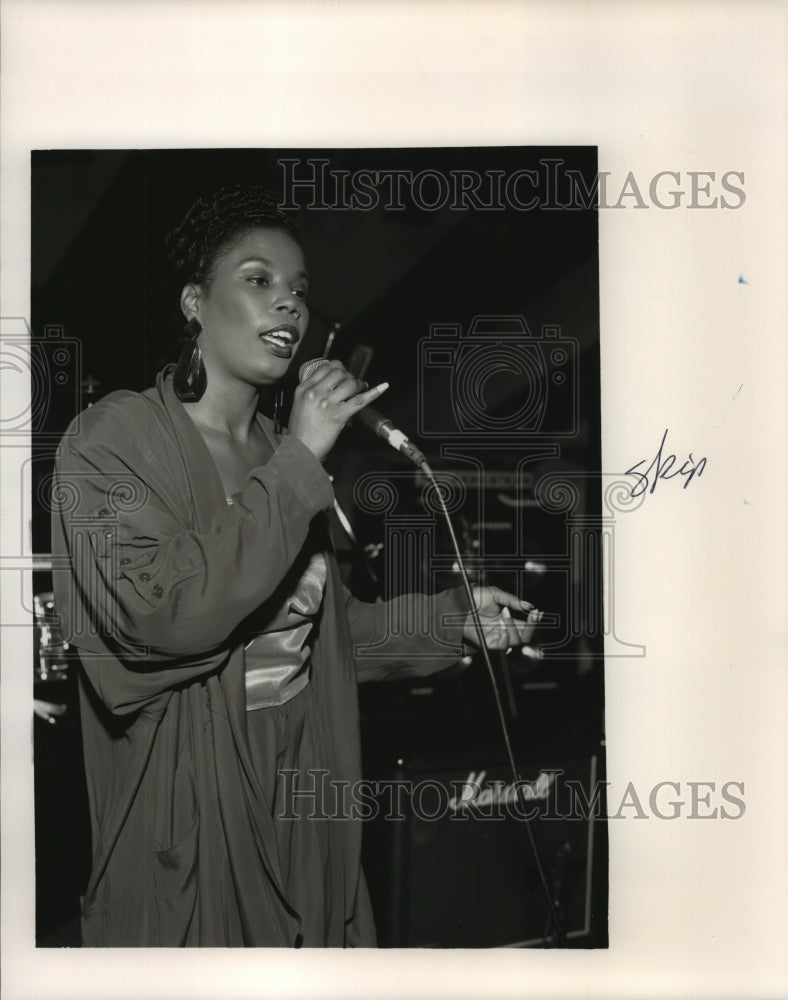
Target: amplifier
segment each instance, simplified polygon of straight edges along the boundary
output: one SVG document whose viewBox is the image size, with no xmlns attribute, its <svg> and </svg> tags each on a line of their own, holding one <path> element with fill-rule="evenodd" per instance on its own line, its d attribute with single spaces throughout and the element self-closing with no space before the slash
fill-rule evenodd
<svg viewBox="0 0 788 1000">
<path fill-rule="evenodd" d="M 517 765 L 522 783 L 522 797 L 504 763 L 480 752 L 477 759 L 463 766 L 407 767 L 402 758 L 386 777 L 373 784 L 378 812 L 365 826 L 364 864 L 378 927 L 379 944 L 384 947 L 544 947 L 556 944 L 547 898 L 529 843 L 525 823 L 530 823 L 550 892 L 564 929 L 564 947 L 607 947 L 607 843 L 599 757 L 595 754 L 580 758 L 530 761 Z"/>
</svg>

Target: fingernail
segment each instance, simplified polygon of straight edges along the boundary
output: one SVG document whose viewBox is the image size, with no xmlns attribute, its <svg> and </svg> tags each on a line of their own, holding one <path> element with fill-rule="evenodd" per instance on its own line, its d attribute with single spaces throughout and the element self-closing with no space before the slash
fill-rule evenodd
<svg viewBox="0 0 788 1000">
<path fill-rule="evenodd" d="M 379 384 L 376 388 L 379 394 L 383 392 L 388 389 L 389 385 L 388 381 L 383 383 Z"/>
<path fill-rule="evenodd" d="M 508 619 L 512 617 L 508 607 L 504 607 L 502 613 L 502 617 L 506 618 Z"/>
<path fill-rule="evenodd" d="M 520 600 L 520 603 L 522 607 L 529 610 L 533 609 L 533 604 L 525 600 Z"/>
</svg>

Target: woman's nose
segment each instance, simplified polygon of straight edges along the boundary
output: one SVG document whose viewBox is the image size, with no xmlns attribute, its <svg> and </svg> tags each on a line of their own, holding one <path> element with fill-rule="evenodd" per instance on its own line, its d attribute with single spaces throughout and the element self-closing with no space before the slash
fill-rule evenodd
<svg viewBox="0 0 788 1000">
<path fill-rule="evenodd" d="M 293 294 L 285 293 L 280 296 L 279 301 L 274 305 L 277 311 L 289 313 L 299 317 L 301 313 L 300 302 Z"/>
</svg>

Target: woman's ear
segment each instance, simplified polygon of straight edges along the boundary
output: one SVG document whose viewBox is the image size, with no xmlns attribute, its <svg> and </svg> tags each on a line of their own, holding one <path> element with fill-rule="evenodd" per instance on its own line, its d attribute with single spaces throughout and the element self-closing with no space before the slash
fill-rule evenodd
<svg viewBox="0 0 788 1000">
<path fill-rule="evenodd" d="M 183 287 L 180 299 L 181 310 L 188 321 L 194 318 L 199 318 L 200 292 L 200 287 L 192 282 Z"/>
</svg>

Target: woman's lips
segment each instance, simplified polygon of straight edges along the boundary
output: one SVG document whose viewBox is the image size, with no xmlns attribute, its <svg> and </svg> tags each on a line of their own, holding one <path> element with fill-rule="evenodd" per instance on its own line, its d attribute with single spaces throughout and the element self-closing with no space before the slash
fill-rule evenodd
<svg viewBox="0 0 788 1000">
<path fill-rule="evenodd" d="M 289 359 L 293 356 L 293 347 L 292 343 L 286 342 L 283 339 L 277 338 L 267 333 L 260 338 L 272 354 L 278 358 Z"/>
<path fill-rule="evenodd" d="M 284 326 L 266 332 L 260 335 L 261 339 L 275 356 L 286 359 L 288 359 L 292 357 L 294 347 L 297 343 L 299 338 L 298 332 L 289 326 Z"/>
</svg>

